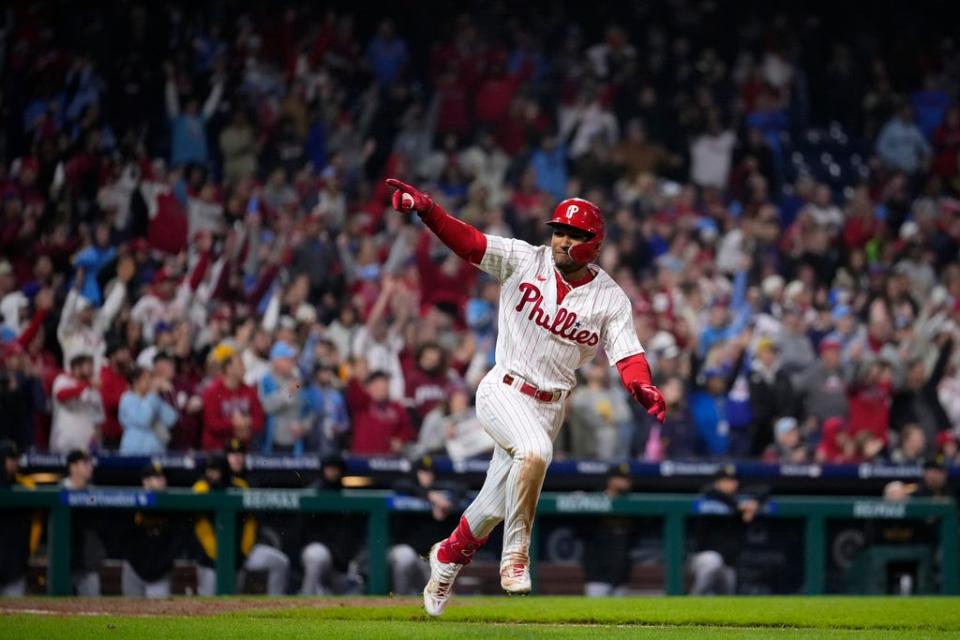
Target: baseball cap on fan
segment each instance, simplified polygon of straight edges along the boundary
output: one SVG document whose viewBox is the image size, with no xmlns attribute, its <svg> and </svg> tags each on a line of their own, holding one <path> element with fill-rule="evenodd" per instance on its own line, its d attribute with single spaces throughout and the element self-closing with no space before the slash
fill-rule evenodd
<svg viewBox="0 0 960 640">
<path fill-rule="evenodd" d="M 680 352 L 675 337 L 670 333 L 666 331 L 658 331 L 651 339 L 648 345 L 648 349 L 658 358 L 673 358 L 678 356 Z"/>
<path fill-rule="evenodd" d="M 798 423 L 797 419 L 791 416 L 785 416 L 780 418 L 775 422 L 774 429 L 775 434 L 777 437 L 781 437 L 798 428 Z"/>
<path fill-rule="evenodd" d="M 842 349 L 842 343 L 839 338 L 832 335 L 828 335 L 821 340 L 818 349 L 819 353 L 822 354 L 826 351 L 835 349 L 836 350 Z"/>
<path fill-rule="evenodd" d="M 293 358 L 297 356 L 297 351 L 289 344 L 283 341 L 277 341 L 272 347 L 269 354 L 270 360 Z"/>
<path fill-rule="evenodd" d="M 837 305 L 833 310 L 831 314 L 832 319 L 836 321 L 848 316 L 851 315 L 851 309 L 846 305 Z"/>
</svg>

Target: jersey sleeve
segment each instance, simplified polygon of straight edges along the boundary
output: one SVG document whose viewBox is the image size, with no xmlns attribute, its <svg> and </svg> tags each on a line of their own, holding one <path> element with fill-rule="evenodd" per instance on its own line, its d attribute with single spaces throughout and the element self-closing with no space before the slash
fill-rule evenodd
<svg viewBox="0 0 960 640">
<path fill-rule="evenodd" d="M 482 270 L 488 273 L 502 283 L 525 264 L 533 260 L 536 254 L 536 248 L 522 240 L 505 238 L 492 235 L 486 235 L 487 243 L 486 250 L 478 266 Z"/>
<path fill-rule="evenodd" d="M 637 336 L 634 321 L 632 304 L 625 294 L 619 291 L 619 295 L 614 298 L 609 318 L 605 325 L 602 336 L 602 343 L 610 365 L 615 366 L 617 362 L 629 356 L 645 352 Z"/>
</svg>

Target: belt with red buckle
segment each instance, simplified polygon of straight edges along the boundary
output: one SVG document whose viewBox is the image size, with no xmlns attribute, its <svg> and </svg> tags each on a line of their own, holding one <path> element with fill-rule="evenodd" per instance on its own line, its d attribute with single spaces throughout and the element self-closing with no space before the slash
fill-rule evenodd
<svg viewBox="0 0 960 640">
<path fill-rule="evenodd" d="M 560 400 L 563 396 L 563 391 L 549 391 L 541 390 L 534 386 L 522 380 L 522 384 L 516 388 L 522 393 L 532 397 L 541 402 L 552 402 Z M 510 374 L 506 374 L 503 378 L 503 382 L 508 385 L 513 386 L 517 378 Z"/>
</svg>

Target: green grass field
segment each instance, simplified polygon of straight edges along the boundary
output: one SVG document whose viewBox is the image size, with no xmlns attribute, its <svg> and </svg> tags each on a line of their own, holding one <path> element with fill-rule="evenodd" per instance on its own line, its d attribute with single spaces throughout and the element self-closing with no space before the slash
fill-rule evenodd
<svg viewBox="0 0 960 640">
<path fill-rule="evenodd" d="M 457 598 L 441 619 L 429 619 L 412 599 L 336 599 L 283 601 L 283 607 L 273 607 L 273 601 L 252 601 L 250 608 L 232 606 L 233 611 L 217 613 L 217 600 L 207 600 L 210 615 L 156 615 L 145 602 L 135 615 L 102 615 L 117 600 L 90 601 L 86 612 L 69 613 L 45 611 L 44 599 L 32 599 L 29 613 L 14 613 L 9 601 L 0 600 L 0 637 L 4 640 L 101 640 L 125 638 L 175 640 L 323 638 L 342 640 L 357 638 L 543 638 L 756 639 L 890 638 L 907 640 L 960 638 L 960 598 L 761 597 L 725 598 L 667 598 L 661 597 L 591 600 L 575 597 L 483 598 Z M 176 610 L 177 600 L 167 602 L 164 611 Z"/>
</svg>

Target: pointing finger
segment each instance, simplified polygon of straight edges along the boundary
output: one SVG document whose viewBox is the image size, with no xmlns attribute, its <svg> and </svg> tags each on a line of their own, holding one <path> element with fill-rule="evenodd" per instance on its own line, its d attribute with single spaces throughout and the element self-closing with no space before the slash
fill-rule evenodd
<svg viewBox="0 0 960 640">
<path fill-rule="evenodd" d="M 397 179 L 393 178 L 389 178 L 385 181 L 387 185 L 396 189 L 413 193 L 417 193 L 417 189 Z"/>
</svg>

